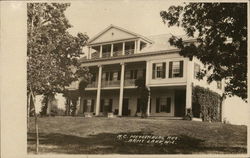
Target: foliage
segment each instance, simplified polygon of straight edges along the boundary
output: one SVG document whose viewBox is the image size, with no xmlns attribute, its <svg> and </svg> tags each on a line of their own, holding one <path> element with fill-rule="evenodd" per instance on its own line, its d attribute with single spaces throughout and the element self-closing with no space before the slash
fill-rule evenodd
<svg viewBox="0 0 250 158">
<path fill-rule="evenodd" d="M 145 79 L 141 77 L 135 80 L 135 85 L 137 86 L 137 90 L 139 95 L 140 101 L 141 115 L 143 118 L 147 116 L 146 114 L 147 110 L 148 102 L 149 91 L 147 87 L 145 85 Z"/>
<path fill-rule="evenodd" d="M 183 27 L 187 36 L 191 39 L 195 37 L 196 42 L 186 43 L 185 39 L 174 36 L 169 40 L 170 44 L 180 48 L 180 55 L 191 58 L 195 56 L 208 66 L 208 70 L 214 72 L 208 75 L 207 71 L 203 69 L 201 77 L 204 77 L 207 73 L 208 77 L 208 82 L 214 81 L 219 81 L 223 79 L 227 81 L 225 89 L 225 93 L 230 96 L 235 95 L 240 97 L 246 101 L 247 97 L 247 3 L 189 3 L 182 6 L 172 6 L 166 11 L 161 11 L 160 14 L 165 24 L 167 22 L 169 27 L 174 26 L 174 25 Z"/>
<path fill-rule="evenodd" d="M 83 80 L 87 80 L 88 76 L 88 69 L 80 66 L 80 63 L 78 63 L 78 59 L 82 53 L 82 47 L 86 45 L 88 38 L 87 34 L 78 33 L 77 36 L 73 36 L 67 31 L 71 26 L 64 13 L 66 9 L 70 6 L 68 3 L 28 3 L 27 6 L 28 17 L 27 22 L 28 31 L 27 52 L 27 66 L 28 92 L 32 89 L 35 95 L 40 94 L 50 96 L 52 96 L 56 93 L 65 91 L 65 87 L 70 85 L 74 81 L 75 81 L 81 76 Z"/>
<path fill-rule="evenodd" d="M 201 116 L 204 122 L 205 121 L 221 121 L 221 103 L 223 98 L 217 93 L 205 88 L 199 86 L 195 86 L 192 90 L 192 97 L 193 105 L 195 104 L 199 106 Z M 195 110 L 194 108 L 193 106 L 193 110 Z"/>
<path fill-rule="evenodd" d="M 190 109 L 187 109 L 187 114 L 184 116 L 184 120 L 192 120 L 193 116 L 192 109 L 188 108 Z"/>
</svg>

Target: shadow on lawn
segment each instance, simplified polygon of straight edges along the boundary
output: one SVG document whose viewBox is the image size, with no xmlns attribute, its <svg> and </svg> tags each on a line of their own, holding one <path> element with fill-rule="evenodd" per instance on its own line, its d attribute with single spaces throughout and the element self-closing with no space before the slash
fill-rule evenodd
<svg viewBox="0 0 250 158">
<path fill-rule="evenodd" d="M 122 142 L 117 140 L 117 134 L 106 133 L 102 133 L 97 135 L 93 135 L 86 137 L 80 137 L 71 135 L 67 135 L 58 133 L 52 133 L 48 134 L 44 133 L 40 133 L 40 145 L 39 150 L 41 154 L 44 153 L 72 154 L 189 154 L 197 152 L 208 153 L 212 151 L 215 151 L 227 153 L 242 153 L 246 152 L 246 148 L 221 147 L 209 147 L 211 148 L 203 147 L 202 144 L 203 140 L 198 139 L 183 135 L 177 137 L 181 138 L 176 145 L 168 145 L 144 144 L 138 144 L 128 143 Z M 34 153 L 35 149 L 35 133 L 28 133 L 28 153 Z M 135 133 L 128 133 L 131 134 L 143 134 L 140 132 Z"/>
</svg>

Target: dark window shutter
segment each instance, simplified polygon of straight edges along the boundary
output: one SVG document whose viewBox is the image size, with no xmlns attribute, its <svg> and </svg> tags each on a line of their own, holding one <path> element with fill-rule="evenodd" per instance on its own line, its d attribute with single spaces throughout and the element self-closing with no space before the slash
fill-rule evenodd
<svg viewBox="0 0 250 158">
<path fill-rule="evenodd" d="M 156 98 L 156 113 L 159 113 L 160 103 L 160 98 Z"/>
<path fill-rule="evenodd" d="M 169 113 L 170 113 L 171 107 L 171 98 L 169 96 L 167 99 L 167 107 L 166 112 Z"/>
<path fill-rule="evenodd" d="M 103 112 L 104 104 L 104 99 L 101 99 L 100 112 Z"/>
<path fill-rule="evenodd" d="M 162 76 L 162 78 L 165 78 L 166 76 L 166 63 L 164 61 L 163 63 Z"/>
<path fill-rule="evenodd" d="M 135 70 L 134 73 L 134 79 L 137 79 L 137 76 L 138 70 Z"/>
<path fill-rule="evenodd" d="M 146 69 L 143 69 L 143 78 L 147 77 L 146 76 Z"/>
<path fill-rule="evenodd" d="M 83 108 L 83 113 L 86 112 L 87 108 L 87 100 L 85 98 Z"/>
<path fill-rule="evenodd" d="M 130 79 L 133 79 L 133 70 L 130 70 Z"/>
<path fill-rule="evenodd" d="M 156 64 L 154 62 L 152 69 L 152 78 L 155 79 L 155 73 L 156 69 L 155 71 L 156 67 Z"/>
<path fill-rule="evenodd" d="M 94 82 L 96 81 L 96 73 L 94 73 L 93 72 L 91 81 Z"/>
<path fill-rule="evenodd" d="M 169 78 L 172 78 L 172 68 L 173 62 L 169 62 Z"/>
<path fill-rule="evenodd" d="M 140 108 L 141 110 L 140 105 L 140 99 L 138 97 L 137 102 L 137 112 L 140 112 Z"/>
<path fill-rule="evenodd" d="M 79 113 L 82 113 L 83 109 L 83 104 L 82 100 L 83 102 L 82 98 L 80 98 L 80 102 Z"/>
<path fill-rule="evenodd" d="M 150 112 L 151 114 L 151 109 L 152 105 L 151 107 L 152 103 L 152 99 L 150 97 Z"/>
<path fill-rule="evenodd" d="M 183 61 L 180 61 L 180 77 L 183 77 Z"/>
<path fill-rule="evenodd" d="M 118 80 L 120 80 L 121 76 L 121 71 L 118 71 Z"/>
<path fill-rule="evenodd" d="M 113 79 L 114 74 L 113 76 L 113 74 L 115 73 L 111 72 L 110 73 L 110 81 L 114 80 Z"/>
<path fill-rule="evenodd" d="M 94 112 L 94 101 L 96 100 L 92 99 L 91 104 L 91 112 Z"/>
<path fill-rule="evenodd" d="M 106 77 L 105 80 L 108 81 L 109 75 L 109 73 L 107 71 L 105 77 Z"/>
<path fill-rule="evenodd" d="M 110 99 L 109 102 L 109 112 L 112 112 L 112 99 Z"/>
</svg>

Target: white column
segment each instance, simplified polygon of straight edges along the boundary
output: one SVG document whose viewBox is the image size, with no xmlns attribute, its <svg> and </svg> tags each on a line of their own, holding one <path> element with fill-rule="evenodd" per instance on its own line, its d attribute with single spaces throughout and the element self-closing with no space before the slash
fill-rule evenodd
<svg viewBox="0 0 250 158">
<path fill-rule="evenodd" d="M 146 69 L 145 82 L 146 86 L 148 86 L 150 78 L 149 78 L 152 71 L 149 70 L 151 70 L 150 67 L 150 62 L 148 61 L 146 61 Z"/>
<path fill-rule="evenodd" d="M 191 109 L 192 107 L 192 74 L 193 76 L 192 69 L 192 61 L 190 61 L 189 58 L 186 62 L 188 63 L 186 64 L 182 65 L 187 67 L 185 68 L 184 66 L 184 71 L 186 68 L 186 78 L 187 82 L 186 87 L 186 112 L 187 114 L 187 109 Z"/>
<path fill-rule="evenodd" d="M 125 55 L 125 42 L 123 42 L 122 51 L 122 55 Z"/>
<path fill-rule="evenodd" d="M 134 54 L 136 54 L 137 50 L 137 40 L 135 40 L 134 45 Z"/>
<path fill-rule="evenodd" d="M 98 57 L 102 58 L 102 45 L 100 45 L 100 56 Z"/>
<path fill-rule="evenodd" d="M 91 53 L 90 50 L 91 52 L 91 47 L 88 47 L 88 50 L 87 59 L 91 59 Z"/>
<path fill-rule="evenodd" d="M 80 107 L 81 97 L 78 97 L 76 108 L 75 115 L 78 115 L 79 113 Z"/>
<path fill-rule="evenodd" d="M 113 55 L 113 44 L 111 44 L 111 58 Z"/>
<path fill-rule="evenodd" d="M 123 97 L 124 82 L 125 65 L 124 63 L 121 63 L 121 73 L 120 84 L 120 88 L 119 103 L 119 111 L 118 116 L 122 116 L 122 111 Z"/>
<path fill-rule="evenodd" d="M 150 87 L 148 87 L 149 93 L 148 97 L 147 110 L 147 116 L 150 116 L 150 100 L 151 96 L 150 98 L 151 94 Z"/>
<path fill-rule="evenodd" d="M 98 116 L 100 111 L 100 100 L 101 90 L 101 86 L 102 72 L 102 65 L 97 66 L 99 67 L 98 80 L 97 94 L 96 101 L 96 110 L 95 115 Z"/>
<path fill-rule="evenodd" d="M 140 39 L 138 39 L 137 42 L 137 53 L 140 52 Z"/>
</svg>

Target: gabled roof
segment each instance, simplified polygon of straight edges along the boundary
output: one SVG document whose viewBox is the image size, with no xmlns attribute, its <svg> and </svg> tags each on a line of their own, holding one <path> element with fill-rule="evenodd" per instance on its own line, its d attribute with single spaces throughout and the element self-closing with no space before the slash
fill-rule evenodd
<svg viewBox="0 0 250 158">
<path fill-rule="evenodd" d="M 115 26 L 111 24 L 110 26 L 109 26 L 101 32 L 97 34 L 97 35 L 90 39 L 88 43 L 90 44 L 92 42 L 102 35 L 106 32 L 112 28 L 114 28 L 126 33 L 127 33 L 136 37 L 141 38 L 150 43 L 153 43 L 153 41 L 143 36 L 136 33 L 132 32 L 120 27 L 116 26 Z"/>
</svg>

